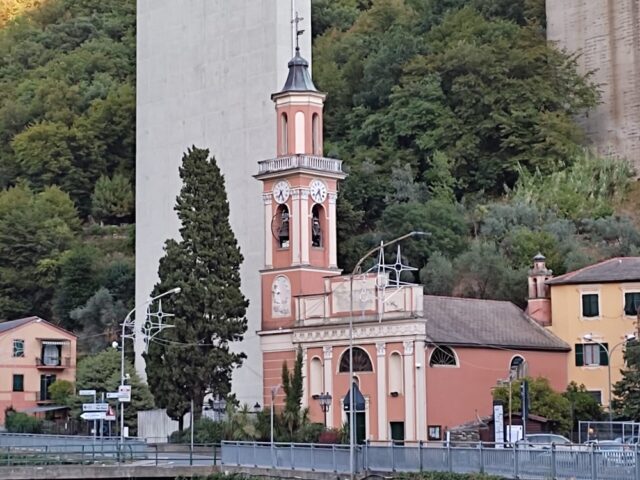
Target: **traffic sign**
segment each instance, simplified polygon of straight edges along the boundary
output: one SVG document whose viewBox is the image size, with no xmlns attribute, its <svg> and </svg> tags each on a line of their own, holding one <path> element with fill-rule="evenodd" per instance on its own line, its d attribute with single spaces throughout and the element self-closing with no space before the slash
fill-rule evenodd
<svg viewBox="0 0 640 480">
<path fill-rule="evenodd" d="M 120 385 L 119 387 L 119 391 L 120 395 L 119 400 L 121 402 L 130 402 L 131 400 L 131 386 L 129 385 Z"/>
<path fill-rule="evenodd" d="M 80 396 L 95 396 L 96 394 L 96 390 L 92 389 L 90 390 L 80 390 L 78 394 Z"/>
<path fill-rule="evenodd" d="M 106 403 L 85 403 L 81 406 L 83 407 L 83 412 L 106 412 L 108 409 L 108 404 Z"/>
<path fill-rule="evenodd" d="M 122 396 L 120 392 L 107 392 L 106 394 L 106 398 L 109 399 L 118 399 Z"/>
<path fill-rule="evenodd" d="M 116 419 L 115 412 L 111 406 L 109 406 L 108 410 L 104 419 L 104 420 L 109 421 L 115 421 Z"/>
<path fill-rule="evenodd" d="M 85 420 L 104 420 L 106 417 L 106 412 L 86 412 L 82 414 L 81 413 L 81 418 Z"/>
</svg>

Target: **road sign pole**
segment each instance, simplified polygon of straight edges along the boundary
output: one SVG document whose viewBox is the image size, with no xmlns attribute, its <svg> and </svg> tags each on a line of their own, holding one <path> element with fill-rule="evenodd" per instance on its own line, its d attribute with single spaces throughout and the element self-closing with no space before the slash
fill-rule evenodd
<svg viewBox="0 0 640 480">
<path fill-rule="evenodd" d="M 93 437 L 95 443 L 96 437 L 96 426 L 97 428 L 96 420 L 94 420 L 93 423 Z M 97 400 L 96 393 L 94 390 L 93 400 L 93 404 L 97 403 Z"/>
</svg>

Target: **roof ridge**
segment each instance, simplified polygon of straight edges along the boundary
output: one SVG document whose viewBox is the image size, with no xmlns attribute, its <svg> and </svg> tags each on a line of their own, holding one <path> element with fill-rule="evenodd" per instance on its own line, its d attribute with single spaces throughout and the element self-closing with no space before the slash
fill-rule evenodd
<svg viewBox="0 0 640 480">
<path fill-rule="evenodd" d="M 626 256 L 628 257 L 621 256 L 618 256 L 603 260 L 602 260 L 593 264 L 585 266 L 580 268 L 552 278 L 552 280 L 567 278 L 571 278 L 576 275 L 580 273 L 600 266 L 607 263 L 611 262 L 615 260 L 632 259 L 640 259 L 640 257 L 634 256 Z"/>
<path fill-rule="evenodd" d="M 448 299 L 460 300 L 469 301 L 476 301 L 489 302 L 510 304 L 518 308 L 514 303 L 509 300 L 486 299 L 482 298 L 472 297 L 462 297 L 450 295 L 442 295 L 424 294 L 423 297 L 437 298 Z"/>
</svg>

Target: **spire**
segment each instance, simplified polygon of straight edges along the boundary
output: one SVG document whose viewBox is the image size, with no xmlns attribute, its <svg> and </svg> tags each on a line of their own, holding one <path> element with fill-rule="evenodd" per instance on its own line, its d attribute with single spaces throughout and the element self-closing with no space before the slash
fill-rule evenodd
<svg viewBox="0 0 640 480">
<path fill-rule="evenodd" d="M 294 57 L 289 61 L 288 65 L 289 71 L 287 79 L 283 88 L 279 93 L 295 91 L 309 91 L 316 92 L 318 91 L 313 83 L 308 69 L 309 63 L 300 55 L 299 38 L 305 30 L 299 28 L 299 23 L 304 19 L 297 14 L 291 22 L 295 24 L 296 44 Z"/>
</svg>

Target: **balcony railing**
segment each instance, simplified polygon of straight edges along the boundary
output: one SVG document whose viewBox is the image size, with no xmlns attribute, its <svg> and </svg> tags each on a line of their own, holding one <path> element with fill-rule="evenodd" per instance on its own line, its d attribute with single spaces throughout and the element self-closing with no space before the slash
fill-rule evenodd
<svg viewBox="0 0 640 480">
<path fill-rule="evenodd" d="M 320 156 L 300 154 L 284 156 L 259 162 L 259 174 L 274 172 L 296 168 L 304 168 L 321 171 L 336 173 L 343 173 L 342 168 L 342 161 L 335 159 Z"/>
<path fill-rule="evenodd" d="M 36 360 L 36 366 L 39 368 L 50 368 L 61 369 L 70 367 L 71 363 L 70 357 L 60 357 L 56 359 L 43 358 L 37 357 Z"/>
</svg>

